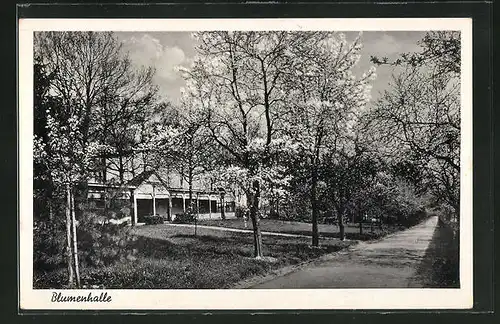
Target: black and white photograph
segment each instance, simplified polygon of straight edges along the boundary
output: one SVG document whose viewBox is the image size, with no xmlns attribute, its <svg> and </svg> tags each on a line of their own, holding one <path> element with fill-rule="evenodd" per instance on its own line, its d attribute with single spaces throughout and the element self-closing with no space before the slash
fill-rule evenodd
<svg viewBox="0 0 500 324">
<path fill-rule="evenodd" d="M 289 308 L 286 298 L 294 298 L 292 308 L 377 308 L 426 307 L 470 307 L 472 302 L 471 99 L 471 23 L 466 19 L 421 19 L 345 22 L 350 19 L 311 20 L 254 22 L 250 19 L 154 24 L 147 21 L 112 23 L 103 19 L 86 23 L 67 20 L 67 28 L 57 22 L 20 21 L 20 53 L 27 54 L 20 66 L 20 77 L 26 84 L 20 110 L 26 167 L 20 179 L 24 197 L 21 207 L 21 301 L 29 308 L 145 308 L 149 309 L 210 308 L 245 308 Z"/>
</svg>

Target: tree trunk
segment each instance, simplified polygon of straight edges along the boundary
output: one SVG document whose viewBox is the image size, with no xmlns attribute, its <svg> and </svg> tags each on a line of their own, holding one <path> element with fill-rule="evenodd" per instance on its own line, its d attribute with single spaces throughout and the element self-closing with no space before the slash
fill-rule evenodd
<svg viewBox="0 0 500 324">
<path fill-rule="evenodd" d="M 192 208 L 193 190 L 193 172 L 191 166 L 188 171 L 188 179 L 189 197 L 189 204 L 188 204 L 190 211 Z"/>
<path fill-rule="evenodd" d="M 258 258 L 262 258 L 263 255 L 262 250 L 262 238 L 260 228 L 260 222 L 258 213 L 258 209 L 260 194 L 260 184 L 256 179 L 253 183 L 253 194 L 248 196 L 248 202 L 250 205 L 250 217 L 252 221 L 253 228 L 254 244 L 254 257 Z"/>
<path fill-rule="evenodd" d="M 66 227 L 67 241 L 66 252 L 68 271 L 68 283 L 69 287 L 72 287 L 74 283 L 74 277 L 72 261 L 72 255 L 71 248 L 72 244 L 71 237 L 72 237 L 71 230 L 71 195 L 70 186 L 68 183 L 66 186 L 66 194 L 67 198 L 66 205 Z"/>
<path fill-rule="evenodd" d="M 311 188 L 311 194 L 310 196 L 312 212 L 312 246 L 316 246 L 315 247 L 319 246 L 319 242 L 318 221 L 319 209 L 317 195 L 317 185 L 318 179 L 317 170 L 315 170 L 317 169 L 313 170 Z"/>
<path fill-rule="evenodd" d="M 344 217 L 344 213 L 342 212 L 343 213 L 339 213 L 338 226 L 339 224 L 339 236 L 340 240 L 344 241 L 345 239 L 345 234 Z"/>
<path fill-rule="evenodd" d="M 221 195 L 221 211 L 220 209 L 221 215 L 221 219 L 225 220 L 226 219 L 225 214 L 225 195 L 223 192 Z"/>
<path fill-rule="evenodd" d="M 124 184 L 124 176 L 125 170 L 124 166 L 122 153 L 120 151 L 119 162 L 119 174 L 120 184 Z"/>
<path fill-rule="evenodd" d="M 72 227 L 73 249 L 73 254 L 74 268 L 77 288 L 80 288 L 80 277 L 79 270 L 78 251 L 77 242 L 76 221 L 75 213 L 74 192 L 72 194 L 70 189 L 71 197 L 71 219 Z"/>
<path fill-rule="evenodd" d="M 102 182 L 105 183 L 107 182 L 107 170 L 106 159 L 105 157 L 101 159 L 102 167 Z"/>
</svg>

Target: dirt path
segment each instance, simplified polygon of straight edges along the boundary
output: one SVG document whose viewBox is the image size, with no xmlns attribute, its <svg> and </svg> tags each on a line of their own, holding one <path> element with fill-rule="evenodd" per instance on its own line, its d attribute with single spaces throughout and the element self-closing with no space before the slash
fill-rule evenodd
<svg viewBox="0 0 500 324">
<path fill-rule="evenodd" d="M 278 277 L 266 282 L 255 285 L 249 288 L 264 288 L 268 289 L 281 288 L 391 288 L 424 287 L 424 279 L 417 273 L 427 273 L 420 268 L 429 254 L 429 250 L 440 244 L 430 243 L 439 238 L 438 217 L 432 217 L 426 221 L 408 230 L 390 235 L 379 241 L 368 243 L 361 243 L 345 251 L 340 252 L 307 265 L 292 272 Z"/>
</svg>

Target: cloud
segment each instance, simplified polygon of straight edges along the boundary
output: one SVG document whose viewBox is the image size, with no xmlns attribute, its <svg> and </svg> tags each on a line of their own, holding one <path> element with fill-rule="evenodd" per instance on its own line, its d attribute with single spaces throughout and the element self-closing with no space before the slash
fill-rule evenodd
<svg viewBox="0 0 500 324">
<path fill-rule="evenodd" d="M 403 48 L 403 46 L 400 41 L 399 43 L 394 36 L 391 36 L 387 34 L 383 34 L 381 38 L 377 41 L 378 44 L 386 54 L 401 53 Z"/>
<path fill-rule="evenodd" d="M 420 50 L 420 48 L 417 44 L 417 40 L 413 34 L 401 32 L 384 32 L 369 35 L 365 36 L 364 51 L 371 54 L 369 55 L 390 57 L 397 56 L 405 52 L 415 52 Z M 419 34 L 417 37 L 421 37 Z"/>
<path fill-rule="evenodd" d="M 370 57 L 375 56 L 379 58 L 387 57 L 390 61 L 397 58 L 403 53 L 417 52 L 421 50 L 420 46 L 416 43 L 426 34 L 422 32 L 390 31 L 384 32 L 370 32 L 364 32 L 362 37 L 363 48 L 361 52 L 362 57 L 358 68 L 362 71 L 366 70 L 371 66 Z M 372 83 L 373 87 L 371 92 L 374 102 L 388 86 L 392 78 L 392 73 L 397 72 L 394 67 L 388 66 L 377 66 L 377 79 Z"/>
<path fill-rule="evenodd" d="M 162 47 L 158 40 L 146 34 L 145 33 L 142 37 L 138 38 L 133 36 L 124 40 L 123 41 L 124 50 L 128 52 L 133 62 L 139 65 L 144 65 L 151 64 L 161 53 Z"/>
<path fill-rule="evenodd" d="M 185 54 L 181 48 L 177 47 L 170 47 L 164 48 L 163 54 L 158 59 L 156 66 L 158 70 L 158 75 L 163 78 L 171 80 L 179 77 L 175 70 L 175 67 L 185 62 L 186 58 Z"/>
<path fill-rule="evenodd" d="M 156 68 L 156 73 L 154 81 L 160 86 L 160 91 L 165 95 L 171 96 L 178 92 L 179 86 L 183 81 L 181 77 L 175 69 L 176 66 L 187 63 L 187 59 L 183 50 L 176 46 L 165 46 L 156 38 L 148 34 L 144 34 L 141 36 L 132 36 L 123 40 L 123 49 L 128 52 L 132 63 L 138 66 L 150 66 Z"/>
</svg>

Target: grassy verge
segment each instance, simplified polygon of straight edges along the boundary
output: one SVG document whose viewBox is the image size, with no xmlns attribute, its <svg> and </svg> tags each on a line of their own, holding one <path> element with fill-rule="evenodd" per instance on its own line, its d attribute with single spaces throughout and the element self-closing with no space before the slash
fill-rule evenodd
<svg viewBox="0 0 500 324">
<path fill-rule="evenodd" d="M 199 229 L 196 237 L 192 228 L 174 227 L 166 225 L 148 225 L 132 229 L 137 238 L 128 243 L 130 251 L 134 252 L 132 256 L 103 267 L 83 267 L 81 272 L 82 284 L 94 288 L 145 289 L 151 288 L 164 289 L 196 289 L 209 288 L 213 289 L 226 288 L 237 282 L 255 275 L 261 275 L 275 269 L 312 259 L 328 253 L 334 252 L 353 244 L 353 242 L 342 242 L 338 240 L 325 240 L 319 248 L 311 248 L 309 238 L 299 238 L 263 236 L 264 255 L 275 258 L 275 263 L 253 259 L 253 239 L 251 234 L 226 232 L 207 229 Z M 62 284 L 67 281 L 65 269 L 61 269 L 44 273 L 35 273 L 34 288 L 64 288 Z"/>
<path fill-rule="evenodd" d="M 405 227 L 401 226 L 385 225 L 382 226 L 378 225 L 363 224 L 363 232 L 360 234 L 359 224 L 345 224 L 345 230 L 346 238 L 352 240 L 366 240 L 377 239 L 391 233 L 404 229 Z M 312 226 L 310 223 L 287 221 L 268 219 L 263 219 L 260 221 L 261 231 L 274 232 L 303 235 L 311 236 Z M 240 229 L 252 229 L 251 223 L 248 223 L 246 228 L 243 219 L 228 219 L 226 220 L 204 220 L 199 222 L 200 225 L 211 226 Z M 320 236 L 326 238 L 339 238 L 339 229 L 337 225 L 318 224 Z"/>
<path fill-rule="evenodd" d="M 456 223 L 449 222 L 439 217 L 439 225 L 435 228 L 432 239 L 417 270 L 414 280 L 416 287 L 431 288 L 460 288 L 459 275 L 459 250 L 457 233 L 455 231 L 457 230 Z"/>
<path fill-rule="evenodd" d="M 440 217 L 439 224 L 442 234 L 442 242 L 440 246 L 440 253 L 439 258 L 435 258 L 434 267 L 438 269 L 433 273 L 440 274 L 436 280 L 446 287 L 455 288 L 460 288 L 459 269 L 460 256 L 459 253 L 459 226 L 457 222 L 452 222 L 444 220 Z"/>
</svg>

